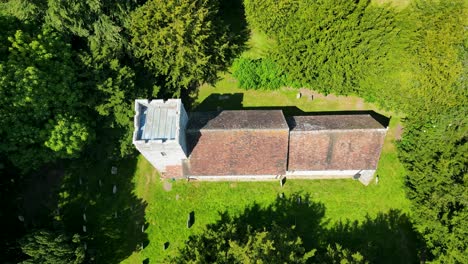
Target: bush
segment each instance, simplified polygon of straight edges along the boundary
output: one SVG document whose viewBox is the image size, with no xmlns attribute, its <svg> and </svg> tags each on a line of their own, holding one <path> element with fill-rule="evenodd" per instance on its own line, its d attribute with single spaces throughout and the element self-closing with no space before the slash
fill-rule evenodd
<svg viewBox="0 0 468 264">
<path fill-rule="evenodd" d="M 245 89 L 263 89 L 272 90 L 277 89 L 286 84 L 286 76 L 282 69 L 273 61 L 270 59 L 259 59 L 239 58 L 234 61 L 233 66 L 233 75 L 239 82 L 239 87 Z"/>
</svg>

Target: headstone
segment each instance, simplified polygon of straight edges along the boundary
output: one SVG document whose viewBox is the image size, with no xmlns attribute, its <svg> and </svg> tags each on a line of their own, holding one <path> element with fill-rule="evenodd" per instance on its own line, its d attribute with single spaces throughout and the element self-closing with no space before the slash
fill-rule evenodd
<svg viewBox="0 0 468 264">
<path fill-rule="evenodd" d="M 111 174 L 115 175 L 116 173 L 117 175 L 117 167 L 113 166 L 112 166 L 111 170 Z"/>
<path fill-rule="evenodd" d="M 282 199 L 284 198 L 284 193 L 280 193 L 279 197 Z"/>
<path fill-rule="evenodd" d="M 141 227 L 141 232 L 144 233 L 145 229 L 145 225 L 143 224 Z"/>
<path fill-rule="evenodd" d="M 115 184 L 113 187 L 113 194 L 116 194 L 117 190 L 117 186 Z"/>
<path fill-rule="evenodd" d="M 87 231 L 87 229 L 85 225 L 84 224 L 82 229 L 84 230 L 82 231 L 86 233 Z"/>
<path fill-rule="evenodd" d="M 296 95 L 297 100 L 298 99 L 300 99 L 302 95 L 300 92 Z"/>
<path fill-rule="evenodd" d="M 280 186 L 283 187 L 285 185 L 286 181 L 286 177 L 284 177 L 280 179 Z"/>
<path fill-rule="evenodd" d="M 167 250 L 169 246 L 170 243 L 169 242 L 165 242 L 163 245 L 163 250 Z"/>
<path fill-rule="evenodd" d="M 18 215 L 18 217 L 19 221 L 24 222 L 25 219 L 24 218 L 22 215 Z"/>
<path fill-rule="evenodd" d="M 189 213 L 187 220 L 187 228 L 191 228 L 191 225 L 192 227 L 195 221 L 195 216 L 193 211 Z"/>
<path fill-rule="evenodd" d="M 311 102 L 314 98 L 314 96 L 312 95 L 311 96 L 310 94 L 309 99 Z"/>
<path fill-rule="evenodd" d="M 79 184 L 82 185 L 82 179 L 83 178 L 79 177 Z"/>
<path fill-rule="evenodd" d="M 102 187 L 102 182 L 100 178 L 99 181 L 99 186 Z"/>
<path fill-rule="evenodd" d="M 83 214 L 83 219 L 86 223 L 87 219 L 86 214 L 84 212 Z"/>
<path fill-rule="evenodd" d="M 117 210 L 116 212 L 115 210 L 114 217 L 115 218 L 119 217 L 118 216 Z"/>
<path fill-rule="evenodd" d="M 359 180 L 360 176 L 361 178 L 361 173 L 356 173 L 353 177 L 354 180 Z"/>
<path fill-rule="evenodd" d="M 379 180 L 379 176 L 377 175 L 375 179 L 375 183 L 378 184 Z"/>
<path fill-rule="evenodd" d="M 297 203 L 300 204 L 301 204 L 301 197 L 299 197 L 301 196 L 297 197 Z"/>
</svg>

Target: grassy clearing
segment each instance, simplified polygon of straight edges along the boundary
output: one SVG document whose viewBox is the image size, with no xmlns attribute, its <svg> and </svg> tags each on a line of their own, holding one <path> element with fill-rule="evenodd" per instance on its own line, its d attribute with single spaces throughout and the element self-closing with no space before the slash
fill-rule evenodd
<svg viewBox="0 0 468 264">
<path fill-rule="evenodd" d="M 312 201 L 325 205 L 325 215 L 321 220 L 326 226 L 332 228 L 338 221 L 355 220 L 362 221 L 368 216 L 372 218 L 391 209 L 397 209 L 407 213 L 409 204 L 402 189 L 404 170 L 398 160 L 394 145 L 394 135 L 399 119 L 394 116 L 391 120 L 378 170 L 379 184 L 365 187 L 358 182 L 350 180 L 289 180 L 282 189 L 277 182 L 192 182 L 178 181 L 165 183 L 159 179 L 149 163 L 142 157 L 138 158 L 137 170 L 134 177 L 135 195 L 147 202 L 146 219 L 149 224 L 147 232 L 150 243 L 143 251 L 134 254 L 125 262 L 138 263 L 148 257 L 152 263 L 162 262 L 165 257 L 173 255 L 190 235 L 201 233 L 207 224 L 214 223 L 220 219 L 219 212 L 228 212 L 232 215 L 238 215 L 255 202 L 264 208 L 273 203 L 279 194 L 283 192 L 286 196 L 296 194 L 309 195 Z M 231 102 L 217 101 L 218 96 L 210 97 L 214 93 L 232 93 L 242 94 L 242 107 L 274 106 L 296 106 L 303 111 L 362 110 L 371 109 L 388 116 L 392 114 L 379 111 L 374 105 L 365 103 L 359 97 L 338 97 L 334 96 L 318 98 L 311 101 L 306 98 L 296 99 L 297 91 L 286 88 L 276 91 L 248 91 L 237 89 L 235 80 L 226 73 L 214 87 L 206 85 L 200 89 L 198 110 L 212 109 L 218 105 L 228 108 L 239 108 L 239 102 Z M 195 211 L 195 225 L 190 229 L 186 228 L 187 215 Z M 162 187 L 170 183 L 172 189 L 168 192 Z M 167 250 L 162 250 L 165 242 L 171 243 Z"/>
<path fill-rule="evenodd" d="M 326 229 L 332 229 L 347 221 L 358 221 L 357 226 L 365 225 L 366 220 L 373 219 L 381 213 L 387 213 L 393 209 L 399 210 L 403 213 L 409 213 L 409 204 L 403 189 L 404 169 L 398 160 L 394 144 L 395 133 L 399 118 L 393 113 L 381 111 L 374 105 L 366 103 L 359 97 L 326 96 L 317 96 L 312 101 L 305 97 L 296 100 L 297 90 L 285 88 L 275 91 L 247 91 L 237 88 L 237 81 L 228 73 L 223 73 L 215 86 L 203 85 L 200 90 L 194 106 L 196 110 L 213 110 L 219 106 L 225 109 L 236 109 L 248 107 L 284 107 L 288 106 L 295 107 L 305 112 L 318 111 L 359 110 L 373 110 L 387 116 L 392 116 L 378 169 L 379 185 L 373 184 L 366 187 L 354 180 L 289 180 L 283 188 L 276 182 L 211 182 L 161 181 L 153 168 L 143 157 L 139 156 L 133 178 L 134 194 L 146 203 L 145 218 L 149 225 L 146 231 L 149 243 L 143 250 L 134 252 L 124 263 L 140 263 L 148 258 L 151 263 L 163 263 L 166 257 L 174 255 L 190 235 L 202 233 L 206 225 L 220 220 L 220 212 L 226 212 L 235 216 L 243 214 L 245 209 L 257 203 L 263 209 L 274 203 L 281 192 L 288 197 L 299 194 L 304 197 L 309 196 L 312 202 L 322 205 L 325 209 L 324 216 L 319 220 Z M 250 49 L 241 56 L 256 58 L 264 57 L 274 43 L 263 35 L 254 32 L 248 44 Z M 195 212 L 195 224 L 189 229 L 185 226 L 189 212 Z M 220 101 L 216 94 L 236 94 L 232 99 Z M 308 220 L 307 215 L 302 215 L 306 226 Z M 163 245 L 168 242 L 169 246 L 165 251 Z M 379 237 L 385 242 L 385 234 Z M 383 230 L 373 230 L 377 233 Z"/>
</svg>

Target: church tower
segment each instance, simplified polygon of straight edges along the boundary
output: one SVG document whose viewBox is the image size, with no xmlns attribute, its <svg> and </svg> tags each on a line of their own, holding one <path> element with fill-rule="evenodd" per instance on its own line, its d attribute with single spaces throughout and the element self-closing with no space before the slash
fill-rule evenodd
<svg viewBox="0 0 468 264">
<path fill-rule="evenodd" d="M 187 159 L 187 146 L 185 132 L 188 120 L 188 116 L 180 99 L 170 99 L 166 101 L 158 99 L 150 101 L 143 99 L 139 99 L 135 101 L 135 112 L 134 123 L 135 129 L 133 135 L 133 143 L 142 155 L 165 177 L 183 177 L 182 166 L 183 160 Z"/>
</svg>

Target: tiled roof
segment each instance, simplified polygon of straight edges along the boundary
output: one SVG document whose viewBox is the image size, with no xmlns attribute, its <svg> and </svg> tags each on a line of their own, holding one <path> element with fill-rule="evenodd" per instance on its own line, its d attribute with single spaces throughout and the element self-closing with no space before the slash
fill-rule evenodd
<svg viewBox="0 0 468 264">
<path fill-rule="evenodd" d="M 281 110 L 227 110 L 219 112 L 199 112 L 191 113 L 191 115 L 188 126 L 188 130 L 257 130 L 268 129 L 273 130 L 278 129 L 285 130 L 289 129 L 288 125 Z"/>
<path fill-rule="evenodd" d="M 291 131 L 305 131 L 328 130 L 339 130 L 362 129 L 384 129 L 386 128 L 369 114 L 364 114 L 362 115 L 328 115 L 294 116 L 288 118 L 288 124 L 290 127 Z"/>
</svg>

